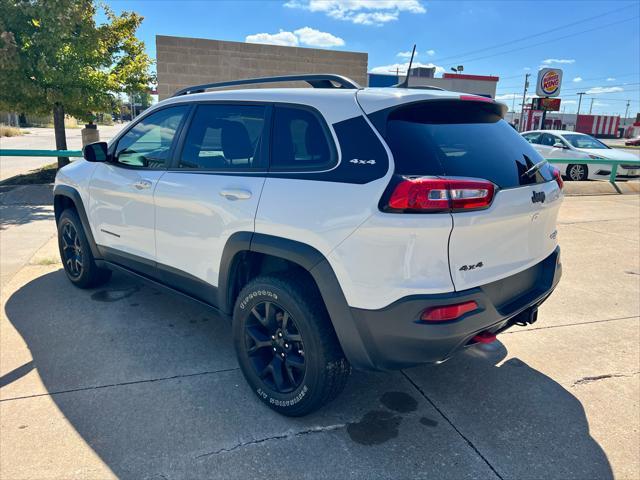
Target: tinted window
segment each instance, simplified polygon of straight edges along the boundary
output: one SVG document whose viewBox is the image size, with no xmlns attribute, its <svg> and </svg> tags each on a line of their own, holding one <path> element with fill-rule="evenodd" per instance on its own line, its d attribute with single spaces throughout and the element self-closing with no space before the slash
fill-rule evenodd
<svg viewBox="0 0 640 480">
<path fill-rule="evenodd" d="M 530 143 L 536 144 L 540 144 L 541 133 L 529 133 L 522 136 Z"/>
<path fill-rule="evenodd" d="M 180 159 L 179 168 L 217 169 L 245 169 L 264 168 L 262 141 L 265 123 L 265 107 L 253 105 L 221 105 L 199 105 L 189 127 Z"/>
<path fill-rule="evenodd" d="M 596 139 L 587 135 L 573 134 L 564 134 L 564 138 L 573 146 L 576 148 L 595 149 L 609 149 L 609 147 Z"/>
<path fill-rule="evenodd" d="M 130 129 L 118 142 L 114 157 L 117 162 L 125 165 L 148 168 L 164 168 L 168 160 L 172 143 L 178 128 L 189 107 L 184 105 L 163 109 L 146 117 Z"/>
<path fill-rule="evenodd" d="M 323 169 L 334 164 L 334 156 L 328 141 L 327 134 L 315 113 L 305 109 L 282 107 L 275 107 L 274 112 L 273 133 L 271 163 L 271 168 L 276 170 Z"/>
<path fill-rule="evenodd" d="M 503 120 L 496 104 L 453 101 L 438 101 L 420 103 L 397 108 L 388 113 L 385 136 L 394 156 L 397 175 L 441 175 L 471 177 L 487 179 L 504 188 L 538 182 L 553 180 L 552 172 L 548 164 L 531 176 L 523 174 L 543 159 L 528 142 Z"/>
</svg>

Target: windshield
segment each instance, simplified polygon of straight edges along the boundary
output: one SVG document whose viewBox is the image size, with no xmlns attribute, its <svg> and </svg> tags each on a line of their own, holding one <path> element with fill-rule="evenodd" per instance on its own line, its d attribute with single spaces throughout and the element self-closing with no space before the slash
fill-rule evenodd
<svg viewBox="0 0 640 480">
<path fill-rule="evenodd" d="M 587 135 L 571 134 L 563 134 L 565 140 L 569 142 L 573 147 L 583 149 L 608 149 L 611 148 L 596 139 L 592 137 Z"/>
</svg>

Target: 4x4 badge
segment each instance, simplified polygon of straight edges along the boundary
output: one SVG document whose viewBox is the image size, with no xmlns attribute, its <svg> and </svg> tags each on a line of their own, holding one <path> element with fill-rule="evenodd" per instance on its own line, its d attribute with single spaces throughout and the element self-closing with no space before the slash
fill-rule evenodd
<svg viewBox="0 0 640 480">
<path fill-rule="evenodd" d="M 539 192 L 533 191 L 531 201 L 532 199 L 532 203 L 538 203 L 536 202 L 544 203 L 546 196 L 544 192 Z"/>
<path fill-rule="evenodd" d="M 458 269 L 460 270 L 458 271 L 465 271 L 474 270 L 478 268 L 482 268 L 484 266 L 483 263 L 484 262 L 479 262 L 476 264 L 464 265 Z"/>
</svg>

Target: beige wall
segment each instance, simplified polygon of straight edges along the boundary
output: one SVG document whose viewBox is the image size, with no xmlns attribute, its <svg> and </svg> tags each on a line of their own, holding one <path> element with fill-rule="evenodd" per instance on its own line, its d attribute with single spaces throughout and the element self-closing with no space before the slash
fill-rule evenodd
<svg viewBox="0 0 640 480">
<path fill-rule="evenodd" d="M 256 77 L 304 73 L 333 73 L 347 76 L 365 87 L 367 83 L 367 73 L 368 53 L 363 53 L 268 45 L 177 37 L 163 36 L 157 35 L 156 40 L 158 89 L 159 100 L 169 97 L 177 90 L 188 86 L 206 83 Z"/>
<path fill-rule="evenodd" d="M 433 78 L 413 77 L 409 78 L 409 86 L 433 86 L 442 88 L 448 91 L 467 93 L 479 95 L 488 95 L 495 99 L 497 82 L 493 81 L 472 80 L 468 79 L 442 78 Z"/>
</svg>

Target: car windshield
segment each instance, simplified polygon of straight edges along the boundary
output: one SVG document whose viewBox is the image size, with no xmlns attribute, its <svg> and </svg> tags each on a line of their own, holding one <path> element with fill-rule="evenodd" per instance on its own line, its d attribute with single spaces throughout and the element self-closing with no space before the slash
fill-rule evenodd
<svg viewBox="0 0 640 480">
<path fill-rule="evenodd" d="M 609 149 L 609 147 L 603 143 L 592 137 L 587 135 L 571 134 L 563 134 L 565 140 L 569 142 L 573 147 L 583 149 Z"/>
</svg>

